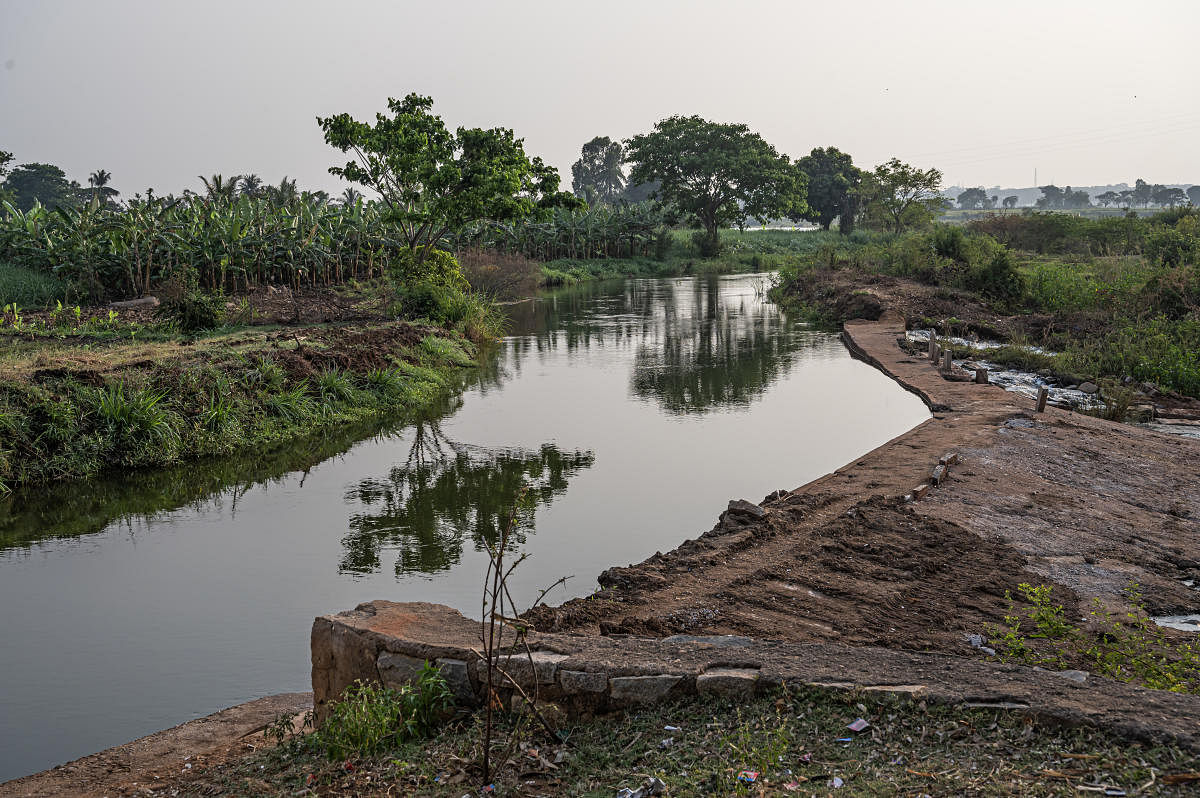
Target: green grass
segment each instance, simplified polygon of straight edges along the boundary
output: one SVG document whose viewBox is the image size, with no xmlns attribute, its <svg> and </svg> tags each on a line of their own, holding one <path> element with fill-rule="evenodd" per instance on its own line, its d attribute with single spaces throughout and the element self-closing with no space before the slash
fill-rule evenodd
<svg viewBox="0 0 1200 798">
<path fill-rule="evenodd" d="M 14 304 L 23 309 L 44 309 L 50 307 L 57 301 L 66 301 L 66 285 L 49 272 L 37 271 L 6 263 L 0 262 L 0 306 Z"/>
<path fill-rule="evenodd" d="M 115 370 L 103 387 L 94 387 L 69 374 L 31 381 L 19 377 L 0 382 L 0 482 L 9 488 L 48 481 L 91 477 L 112 468 L 156 467 L 207 457 L 273 448 L 323 429 L 369 422 L 418 411 L 437 401 L 459 383 L 451 375 L 478 365 L 474 346 L 463 339 L 428 335 L 414 349 L 374 353 L 390 365 L 363 367 L 361 372 L 331 368 L 308 378 L 292 377 L 271 355 L 231 353 L 214 343 L 207 356 L 179 362 L 177 349 L 132 369 Z M 86 354 L 75 346 L 56 351 L 70 355 Z M 405 359 L 419 359 L 419 366 Z"/>
<path fill-rule="evenodd" d="M 872 694 L 805 688 L 735 702 L 694 700 L 572 723 L 543 708 L 559 725 L 561 739 L 550 740 L 525 712 L 502 716 L 493 760 L 505 763 L 493 782 L 494 795 L 614 796 L 620 788 L 636 789 L 648 776 L 662 779 L 671 795 L 891 795 L 1077 796 L 1077 784 L 1101 784 L 1133 791 L 1154 780 L 1154 795 L 1185 795 L 1193 787 L 1172 780 L 1196 769 L 1194 754 L 1168 745 L 1142 745 L 1096 729 L 1041 724 L 1019 713 L 947 706 Z M 398 743 L 383 755 L 330 761 L 299 739 L 254 754 L 241 761 L 199 772 L 188 795 L 293 795 L 306 788 L 323 795 L 478 795 L 479 718 L 470 717 L 429 739 Z M 860 716 L 871 724 L 862 734 L 848 731 L 846 725 Z M 756 773 L 752 784 L 738 778 L 743 772 Z"/>
</svg>

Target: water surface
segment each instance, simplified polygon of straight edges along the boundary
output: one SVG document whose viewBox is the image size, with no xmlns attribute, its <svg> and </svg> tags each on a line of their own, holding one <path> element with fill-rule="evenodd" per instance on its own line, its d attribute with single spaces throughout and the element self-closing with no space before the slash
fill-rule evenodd
<svg viewBox="0 0 1200 798">
<path fill-rule="evenodd" d="M 852 460 L 929 417 L 919 400 L 876 371 L 851 359 L 837 338 L 790 322 L 760 297 L 765 275 L 592 283 L 513 307 L 513 331 L 470 378 L 464 394 L 421 423 L 339 431 L 284 450 L 46 489 L 12 497 L 0 511 L 0 780 L 19 776 L 266 694 L 309 689 L 308 633 L 313 617 L 377 598 L 442 602 L 479 617 L 482 541 L 494 534 L 518 492 L 527 489 L 519 537 L 530 558 L 513 576 L 519 603 L 562 576 L 573 576 L 548 599 L 557 602 L 594 591 L 596 574 L 612 565 L 636 562 L 709 529 L 730 498 L 759 499 L 774 489 L 797 487 Z"/>
</svg>

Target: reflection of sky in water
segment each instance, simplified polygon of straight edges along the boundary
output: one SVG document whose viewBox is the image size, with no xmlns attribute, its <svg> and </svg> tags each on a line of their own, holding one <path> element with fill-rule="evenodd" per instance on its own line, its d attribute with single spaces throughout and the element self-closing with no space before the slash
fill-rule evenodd
<svg viewBox="0 0 1200 798">
<path fill-rule="evenodd" d="M 574 576 L 550 600 L 591 593 L 599 571 L 667 550 L 709 528 L 730 497 L 757 499 L 774 489 L 801 485 L 848 462 L 927 418 L 923 404 L 882 375 L 850 357 L 834 336 L 797 329 L 756 297 L 754 276 L 587 284 L 540 301 L 513 306 L 513 334 L 497 345 L 494 362 L 433 427 L 449 454 L 439 461 L 427 449 L 419 469 L 411 459 L 432 426 L 403 428 L 356 443 L 336 434 L 291 450 L 48 491 L 21 516 L 0 519 L 0 636 L 0 674 L 0 779 L 19 775 L 258 696 L 309 687 L 308 632 L 313 617 L 376 598 L 441 602 L 477 616 L 485 558 L 477 546 L 520 480 L 542 485 L 524 531 L 528 560 L 513 577 L 515 599 L 525 603 L 562 575 Z"/>
</svg>

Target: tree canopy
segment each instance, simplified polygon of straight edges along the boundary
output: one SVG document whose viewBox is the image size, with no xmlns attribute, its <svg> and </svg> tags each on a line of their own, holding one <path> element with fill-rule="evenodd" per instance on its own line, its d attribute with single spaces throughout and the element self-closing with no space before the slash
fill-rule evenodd
<svg viewBox="0 0 1200 798">
<path fill-rule="evenodd" d="M 54 165 L 41 163 L 29 163 L 18 166 L 10 171 L 4 182 L 4 187 L 12 196 L 14 206 L 23 211 L 28 211 L 38 202 L 49 208 L 74 206 L 79 204 L 78 185 L 67 180 L 66 176 L 62 169 Z"/>
<path fill-rule="evenodd" d="M 935 168 L 923 170 L 893 158 L 872 170 L 863 192 L 869 202 L 869 209 L 884 219 L 894 232 L 899 233 L 906 227 L 925 223 L 933 218 L 934 213 L 944 206 L 945 200 L 939 193 L 942 177 L 941 171 Z"/>
<path fill-rule="evenodd" d="M 744 124 L 715 123 L 696 116 L 673 116 L 658 122 L 652 132 L 635 136 L 629 140 L 627 153 L 633 167 L 628 180 L 635 184 L 657 181 L 660 185 L 653 195 L 671 203 L 698 222 L 705 232 L 701 248 L 704 255 L 715 254 L 719 247 L 718 229 L 742 224 L 748 216 L 762 221 L 782 216 L 799 216 L 807 212 L 805 175 Z"/>
<path fill-rule="evenodd" d="M 959 194 L 956 199 L 960 209 L 969 210 L 984 210 L 991 209 L 994 204 L 994 199 L 989 196 L 982 187 L 968 188 Z"/>
<path fill-rule="evenodd" d="M 833 147 L 813 149 L 810 154 L 797 160 L 796 166 L 807 178 L 807 211 L 793 217 L 794 220 L 805 219 L 820 225 L 822 229 L 828 230 L 834 219 L 852 212 L 851 203 L 851 192 L 861 183 L 862 171 L 854 166 L 851 156 Z"/>
<path fill-rule="evenodd" d="M 343 165 L 329 168 L 330 173 L 378 192 L 409 247 L 416 251 L 418 260 L 449 232 L 480 220 L 516 220 L 553 206 L 579 206 L 579 200 L 559 190 L 559 174 L 539 158 L 529 159 L 520 140 L 507 128 L 459 128 L 454 132 L 449 131 L 440 117 L 432 113 L 433 99 L 413 93 L 401 100 L 388 98 L 389 115 L 378 113 L 374 124 L 358 121 L 345 113 L 317 120 L 329 144 L 354 157 Z"/>
<path fill-rule="evenodd" d="M 575 195 L 591 204 L 611 204 L 619 198 L 626 185 L 626 179 L 624 171 L 625 153 L 623 145 L 605 136 L 598 136 L 583 145 L 580 158 L 572 165 L 572 187 Z"/>
</svg>

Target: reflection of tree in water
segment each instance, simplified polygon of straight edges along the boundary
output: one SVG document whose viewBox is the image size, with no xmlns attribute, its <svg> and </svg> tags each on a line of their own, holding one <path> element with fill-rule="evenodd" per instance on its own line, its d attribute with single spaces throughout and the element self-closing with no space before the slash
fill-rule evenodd
<svg viewBox="0 0 1200 798">
<path fill-rule="evenodd" d="M 737 305 L 722 301 L 716 280 L 705 284 L 697 283 L 693 309 L 685 314 L 669 303 L 660 319 L 661 329 L 638 348 L 631 387 L 636 395 L 657 400 L 666 411 L 676 414 L 703 413 L 718 407 L 747 406 L 766 391 L 770 385 L 790 368 L 801 348 L 818 346 L 820 337 L 794 333 L 777 309 L 757 301 Z"/>
<path fill-rule="evenodd" d="M 349 491 L 346 498 L 356 500 L 366 509 L 351 516 L 341 568 L 341 572 L 372 573 L 381 567 L 381 551 L 386 547 L 398 550 L 396 574 L 443 571 L 458 562 L 465 541 L 470 539 L 479 550 L 484 539 L 494 542 L 521 490 L 525 487 L 517 539 L 523 543 L 525 532 L 532 531 L 535 507 L 548 504 L 567 489 L 569 478 L 595 461 L 592 452 L 565 452 L 548 443 L 537 450 L 493 449 L 462 445 L 447 438 L 435 422 L 418 425 L 407 463 L 393 468 L 386 479 L 365 479 Z"/>
<path fill-rule="evenodd" d="M 751 284 L 709 276 L 687 281 L 627 281 L 617 293 L 609 286 L 583 285 L 523 306 L 516 328 L 530 331 L 510 342 L 512 362 L 518 365 L 531 354 L 563 349 L 570 353 L 595 347 L 635 347 L 632 392 L 637 396 L 657 401 L 667 412 L 675 414 L 703 413 L 719 407 L 748 406 L 791 368 L 800 351 L 828 344 L 828 337 L 794 329 L 777 307 L 758 296 L 745 293 Z"/>
</svg>

